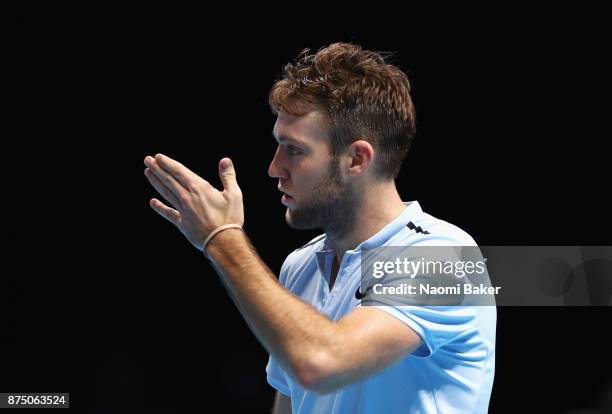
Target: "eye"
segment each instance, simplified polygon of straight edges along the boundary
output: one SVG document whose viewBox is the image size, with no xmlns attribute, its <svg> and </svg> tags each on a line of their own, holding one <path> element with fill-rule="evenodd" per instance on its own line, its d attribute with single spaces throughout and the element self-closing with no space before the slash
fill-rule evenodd
<svg viewBox="0 0 612 414">
<path fill-rule="evenodd" d="M 292 145 L 288 145 L 287 148 L 288 153 L 293 156 L 301 154 L 301 150 L 299 148 Z"/>
</svg>

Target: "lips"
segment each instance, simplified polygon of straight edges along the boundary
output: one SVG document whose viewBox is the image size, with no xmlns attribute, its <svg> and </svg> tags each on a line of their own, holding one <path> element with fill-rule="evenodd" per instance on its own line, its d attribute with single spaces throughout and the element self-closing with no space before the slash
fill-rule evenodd
<svg viewBox="0 0 612 414">
<path fill-rule="evenodd" d="M 282 198 L 281 199 L 281 203 L 287 206 L 293 201 L 293 199 L 292 197 L 287 195 L 288 194 L 283 194 Z"/>
<path fill-rule="evenodd" d="M 280 190 L 283 194 L 281 198 L 281 203 L 285 205 L 287 205 L 292 202 L 294 201 L 293 197 L 279 188 L 279 192 Z"/>
</svg>

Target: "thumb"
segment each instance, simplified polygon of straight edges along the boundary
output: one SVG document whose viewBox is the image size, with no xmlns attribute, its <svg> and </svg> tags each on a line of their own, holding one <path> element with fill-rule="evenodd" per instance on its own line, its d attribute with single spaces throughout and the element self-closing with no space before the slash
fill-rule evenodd
<svg viewBox="0 0 612 414">
<path fill-rule="evenodd" d="M 236 173 L 231 159 L 227 158 L 223 158 L 219 163 L 219 172 L 221 181 L 223 186 L 225 190 L 233 191 L 239 189 L 236 178 Z"/>
</svg>

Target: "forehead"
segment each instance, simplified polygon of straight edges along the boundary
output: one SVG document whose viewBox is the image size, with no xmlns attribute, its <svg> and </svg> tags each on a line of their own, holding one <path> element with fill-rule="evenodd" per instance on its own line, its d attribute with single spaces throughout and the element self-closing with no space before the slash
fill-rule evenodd
<svg viewBox="0 0 612 414">
<path fill-rule="evenodd" d="M 282 111 L 278 113 L 275 125 L 274 124 L 273 134 L 279 141 L 284 140 L 295 140 L 306 144 L 329 143 L 329 134 L 327 117 L 324 113 L 318 110 L 312 110 L 299 115 L 295 115 Z"/>
</svg>

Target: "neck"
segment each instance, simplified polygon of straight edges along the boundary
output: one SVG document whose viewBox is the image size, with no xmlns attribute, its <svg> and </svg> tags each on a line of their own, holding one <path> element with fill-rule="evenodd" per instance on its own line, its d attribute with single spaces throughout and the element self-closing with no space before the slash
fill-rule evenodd
<svg viewBox="0 0 612 414">
<path fill-rule="evenodd" d="M 359 205 L 355 212 L 355 219 L 350 231 L 345 234 L 339 235 L 330 234 L 330 232 L 326 231 L 327 235 L 334 244 L 338 263 L 340 263 L 345 252 L 354 248 L 364 241 L 368 239 L 378 232 L 389 223 L 399 216 L 405 207 L 398 193 L 394 181 L 373 184 L 370 184 L 359 201 Z"/>
</svg>

